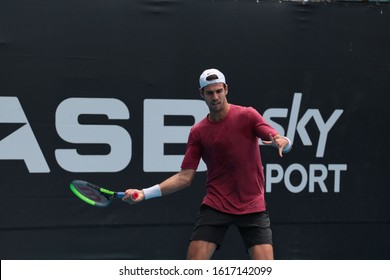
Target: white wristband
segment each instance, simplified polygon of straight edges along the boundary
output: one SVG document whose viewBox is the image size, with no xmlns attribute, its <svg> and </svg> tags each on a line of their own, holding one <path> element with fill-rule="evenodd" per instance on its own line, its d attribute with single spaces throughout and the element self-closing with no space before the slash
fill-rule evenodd
<svg viewBox="0 0 390 280">
<path fill-rule="evenodd" d="M 146 200 L 157 197 L 161 197 L 162 195 L 160 187 L 157 183 L 156 185 L 153 186 L 145 189 L 143 189 L 144 196 L 145 200 Z"/>
<path fill-rule="evenodd" d="M 283 153 L 287 153 L 292 149 L 292 145 L 290 139 L 286 137 L 282 137 L 285 138 L 288 142 L 288 144 L 284 147 L 283 152 Z"/>
</svg>

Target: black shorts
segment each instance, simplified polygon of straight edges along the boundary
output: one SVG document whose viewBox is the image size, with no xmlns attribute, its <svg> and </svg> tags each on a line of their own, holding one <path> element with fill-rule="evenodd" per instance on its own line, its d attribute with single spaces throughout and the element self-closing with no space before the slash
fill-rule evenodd
<svg viewBox="0 0 390 280">
<path fill-rule="evenodd" d="M 206 205 L 202 205 L 198 213 L 198 216 L 192 233 L 191 240 L 200 240 L 210 242 L 216 244 L 218 250 L 221 245 L 225 234 L 227 230 L 231 225 L 235 225 L 239 231 L 246 247 L 248 249 L 255 245 L 266 244 L 272 244 L 272 232 L 270 228 L 270 220 L 268 211 L 239 215 L 224 213 L 214 209 Z"/>
</svg>

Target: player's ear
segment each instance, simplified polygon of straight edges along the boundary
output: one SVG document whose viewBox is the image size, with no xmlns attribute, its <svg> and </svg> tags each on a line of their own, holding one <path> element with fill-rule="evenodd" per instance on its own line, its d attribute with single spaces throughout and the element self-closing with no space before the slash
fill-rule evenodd
<svg viewBox="0 0 390 280">
<path fill-rule="evenodd" d="M 226 83 L 225 86 L 226 96 L 228 93 L 228 85 Z"/>
<path fill-rule="evenodd" d="M 199 92 L 201 97 L 204 99 L 204 94 L 202 88 L 199 88 Z"/>
</svg>

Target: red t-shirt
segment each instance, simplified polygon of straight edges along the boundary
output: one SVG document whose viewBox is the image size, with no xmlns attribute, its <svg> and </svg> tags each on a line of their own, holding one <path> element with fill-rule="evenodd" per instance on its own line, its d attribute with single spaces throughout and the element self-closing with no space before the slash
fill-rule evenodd
<svg viewBox="0 0 390 280">
<path fill-rule="evenodd" d="M 192 127 L 188 140 L 186 153 L 181 166 L 182 169 L 197 169 L 201 157 L 207 165 L 206 195 L 203 199 L 203 203 L 222 212 L 234 214 L 244 214 L 264 211 L 266 207 L 264 197 L 264 176 L 259 147 L 258 138 L 269 140 L 269 134 L 276 135 L 276 130 L 272 128 L 256 110 L 251 107 L 244 107 L 231 104 L 227 116 L 219 122 L 211 122 L 207 117 Z"/>
</svg>

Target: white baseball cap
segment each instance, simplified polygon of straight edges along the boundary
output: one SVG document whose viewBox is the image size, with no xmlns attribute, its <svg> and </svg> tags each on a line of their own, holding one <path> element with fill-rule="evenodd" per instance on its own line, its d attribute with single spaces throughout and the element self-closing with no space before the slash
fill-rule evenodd
<svg viewBox="0 0 390 280">
<path fill-rule="evenodd" d="M 203 88 L 211 84 L 218 83 L 222 82 L 222 83 L 226 84 L 226 82 L 225 77 L 223 73 L 216 69 L 206 69 L 201 75 L 199 79 L 200 88 Z M 212 75 L 216 75 L 217 77 L 217 79 L 207 80 L 208 77 Z"/>
</svg>

